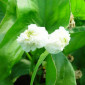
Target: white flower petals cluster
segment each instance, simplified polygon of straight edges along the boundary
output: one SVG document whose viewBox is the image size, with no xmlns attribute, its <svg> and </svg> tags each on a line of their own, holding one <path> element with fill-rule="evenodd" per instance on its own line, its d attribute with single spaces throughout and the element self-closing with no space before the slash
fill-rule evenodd
<svg viewBox="0 0 85 85">
<path fill-rule="evenodd" d="M 17 40 L 18 42 L 22 47 L 24 51 L 28 52 L 32 50 L 33 51 L 37 48 L 41 48 L 45 46 L 47 42 L 48 38 L 47 40 L 48 36 L 48 33 L 45 29 L 44 27 L 39 27 L 34 24 L 30 24 L 32 25 L 29 25 L 27 30 L 25 32 L 21 33 Z"/>
<path fill-rule="evenodd" d="M 69 32 L 64 29 L 64 27 L 60 27 L 60 28 L 56 30 L 51 34 L 50 34 L 48 38 L 48 42 L 46 46 L 45 47 L 48 52 L 52 54 L 55 54 L 60 52 L 63 51 L 64 47 L 68 45 L 70 40 L 70 36 Z"/>
<path fill-rule="evenodd" d="M 70 39 L 70 35 L 69 32 L 64 29 L 64 27 L 61 27 L 53 32 L 54 33 L 48 34 L 48 33 L 45 29 L 44 27 L 39 27 L 34 24 L 30 24 L 32 25 L 29 25 L 27 30 L 25 32 L 21 33 L 17 40 L 18 42 L 22 47 L 24 51 L 28 52 L 32 50 L 33 52 L 36 48 L 40 48 L 45 47 L 45 48 L 49 53 L 54 54 L 59 53 L 57 52 L 63 51 L 64 47 L 69 44 Z"/>
</svg>

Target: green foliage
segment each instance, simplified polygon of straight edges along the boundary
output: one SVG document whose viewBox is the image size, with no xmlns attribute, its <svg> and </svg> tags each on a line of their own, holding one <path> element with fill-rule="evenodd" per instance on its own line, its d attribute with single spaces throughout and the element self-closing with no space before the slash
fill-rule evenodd
<svg viewBox="0 0 85 85">
<path fill-rule="evenodd" d="M 83 75 L 81 79 L 78 80 L 77 84 L 80 85 L 84 85 L 85 83 L 84 79 L 85 77 L 85 61 L 84 57 L 85 55 L 85 1 L 83 0 L 39 0 L 0 0 L 0 85 L 13 85 L 13 84 L 17 79 L 18 78 L 23 75 L 30 75 L 30 77 L 32 72 L 31 82 L 31 84 L 29 85 L 33 85 L 34 79 L 36 75 L 38 70 L 39 70 L 41 75 L 38 76 L 41 76 L 43 72 L 44 71 L 38 68 L 43 66 L 41 64 L 45 58 L 47 63 L 46 66 L 46 76 L 46 82 L 43 83 L 47 85 L 76 85 L 76 83 L 75 76 L 73 67 L 76 67 L 76 69 L 78 68 L 82 71 Z M 32 57 L 32 61 L 28 60 L 27 55 L 23 54 L 24 52 L 17 42 L 16 40 L 20 33 L 21 33 L 26 29 L 29 24 L 36 24 L 40 26 L 44 26 L 50 34 L 51 33 L 60 27 L 58 26 L 63 26 L 66 28 L 68 27 L 71 12 L 71 10 L 77 23 L 75 28 L 69 30 L 69 31 L 71 35 L 71 40 L 68 46 L 64 49 L 63 54 L 62 52 L 55 55 L 52 55 L 47 52 L 44 48 L 40 49 L 35 50 L 37 51 L 31 52 L 28 54 Z M 70 54 L 75 58 L 72 64 L 68 61 L 65 55 L 67 55 Z M 38 85 L 42 85 L 39 78 L 39 82 L 37 79 L 37 83 L 34 84 Z M 36 65 L 36 63 L 37 59 L 38 61 Z M 23 59 L 20 58 L 24 57 L 23 58 Z M 8 77 L 9 75 L 9 79 Z"/>
<path fill-rule="evenodd" d="M 10 76 L 11 79 L 13 80 L 18 78 L 23 75 L 29 74 L 31 65 L 31 62 L 25 59 L 21 59 L 17 64 L 16 63 L 12 69 L 12 72 Z"/>
<path fill-rule="evenodd" d="M 0 9 L 0 23 L 3 18 L 4 16 L 4 14 L 1 8 Z"/>
<path fill-rule="evenodd" d="M 42 63 L 45 58 L 46 58 L 49 53 L 46 51 L 43 53 L 42 53 L 36 65 L 33 73 L 32 76 L 30 85 L 33 85 L 34 79 L 36 75 L 37 71 L 39 67 Z"/>
<path fill-rule="evenodd" d="M 8 77 L 7 79 L 0 81 L 0 85 L 13 85 L 13 83 Z"/>
<path fill-rule="evenodd" d="M 56 76 L 57 73 L 55 64 L 51 55 L 50 54 L 47 58 L 47 63 L 46 72 L 47 70 L 46 77 L 46 85 L 55 85 L 57 77 Z"/>
<path fill-rule="evenodd" d="M 42 26 L 45 26 L 46 28 L 49 32 L 50 33 L 54 31 L 56 28 L 57 30 L 59 26 L 62 26 L 67 27 L 69 23 L 70 13 L 70 11 L 69 0 L 61 0 L 63 1 L 57 0 L 36 0 L 38 8 L 39 15 L 38 16 L 40 17 L 39 21 L 40 19 L 40 23 L 37 19 L 36 21 L 38 22 L 35 22 Z"/>
<path fill-rule="evenodd" d="M 72 63 L 76 66 L 77 66 L 77 68 L 81 69 L 85 68 L 85 60 L 84 62 L 85 58 L 85 46 L 71 53 L 74 57 L 75 59 L 76 60 Z"/>
<path fill-rule="evenodd" d="M 81 79 L 78 81 L 80 81 L 80 85 L 84 85 L 85 83 L 85 69 L 82 69 L 82 73 L 83 75 Z"/>
<path fill-rule="evenodd" d="M 4 63 L 3 64 L 0 68 L 0 76 L 1 76 L 0 78 L 2 79 L 9 75 L 10 72 L 13 65 L 19 60 L 23 53 L 23 51 L 16 41 L 16 39 L 19 34 L 20 33 L 26 29 L 26 26 L 29 26 L 27 25 L 31 22 L 29 21 L 33 18 L 31 16 L 32 16 L 33 16 L 35 12 L 34 7 L 34 5 L 32 9 L 32 7 L 29 7 L 29 4 L 27 5 L 21 6 L 19 3 L 18 5 L 19 1 L 17 1 L 17 13 L 19 13 L 19 12 L 18 10 L 22 8 L 23 8 L 23 10 L 22 12 L 20 11 L 21 14 L 20 17 L 19 16 L 16 20 L 16 12 L 15 8 L 16 8 L 15 4 L 15 0 L 9 0 L 7 10 L 6 15 L 3 20 L 3 21 L 0 26 L 1 26 L 0 29 L 0 38 L 1 36 L 0 41 L 1 41 L 0 48 L 0 64 Z M 26 0 L 23 2 L 27 4 L 27 1 Z M 25 7 L 26 10 L 24 10 Z M 31 3 L 30 6 L 32 5 Z M 25 15 L 26 17 L 23 16 Z M 30 15 L 31 15 L 30 17 L 29 15 Z M 5 70 L 6 68 L 6 72 Z M 27 7 L 28 6 L 28 9 Z"/>
<path fill-rule="evenodd" d="M 55 55 L 52 55 L 52 57 L 48 56 L 51 57 L 48 59 L 51 59 L 46 62 L 48 62 L 47 73 L 47 77 L 46 75 L 47 81 L 46 85 L 51 85 L 49 84 L 54 85 L 76 85 L 75 79 L 74 72 L 73 68 L 70 63 L 64 55 L 63 53 L 59 53 Z M 50 62 L 52 66 L 50 68 Z M 51 72 L 53 75 L 50 75 Z M 52 76 L 53 79 L 51 79 Z M 53 81 L 54 80 L 56 81 Z"/>
<path fill-rule="evenodd" d="M 0 8 L 1 8 L 3 13 L 7 12 L 6 11 L 7 4 L 8 0 L 0 0 Z"/>
<path fill-rule="evenodd" d="M 80 70 L 82 73 L 82 75 L 80 79 L 77 79 L 77 84 L 80 85 L 84 85 L 85 83 L 85 68 L 84 70 L 85 66 L 85 46 L 83 46 L 83 47 L 71 53 L 71 54 L 74 58 L 74 61 L 72 63 L 75 68 L 75 70 Z"/>
<path fill-rule="evenodd" d="M 75 18 L 79 18 L 81 20 L 85 20 L 85 10 L 84 12 L 85 8 L 85 1 L 83 0 L 70 0 L 71 4 L 71 10 L 75 17 Z"/>
<path fill-rule="evenodd" d="M 71 31 L 74 33 L 71 33 L 71 39 L 69 45 L 64 49 L 64 53 L 67 54 L 72 53 L 70 52 L 74 51 L 79 48 L 83 47 L 85 44 L 85 27 L 80 27 L 76 28 L 73 28 L 75 29 Z M 82 37 L 82 38 L 81 39 L 81 37 Z"/>
</svg>

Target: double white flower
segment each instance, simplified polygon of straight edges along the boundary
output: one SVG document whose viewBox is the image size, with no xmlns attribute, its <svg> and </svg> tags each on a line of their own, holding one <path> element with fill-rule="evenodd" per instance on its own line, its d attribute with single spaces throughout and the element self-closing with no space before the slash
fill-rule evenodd
<svg viewBox="0 0 85 85">
<path fill-rule="evenodd" d="M 33 52 L 36 48 L 40 48 L 45 47 L 45 48 L 49 53 L 54 54 L 59 53 L 57 52 L 63 51 L 64 47 L 69 44 L 70 39 L 70 35 L 69 32 L 64 29 L 64 27 L 61 27 L 53 32 L 52 34 L 48 34 L 48 33 L 45 29 L 44 27 L 39 27 L 34 24 L 32 24 L 28 26 L 28 30 L 24 31 L 26 32 L 21 33 L 17 40 L 18 42 L 22 47 L 24 51 L 28 52 L 32 50 Z"/>
<path fill-rule="evenodd" d="M 30 24 L 32 25 L 29 25 L 27 30 L 25 32 L 21 33 L 17 40 L 18 42 L 22 47 L 24 51 L 28 52 L 32 50 L 33 51 L 37 48 L 41 48 L 45 46 L 47 42 L 48 38 L 48 32 L 46 31 L 44 27 L 39 27 L 34 24 Z"/>
<path fill-rule="evenodd" d="M 51 34 L 49 35 L 48 40 L 48 41 L 45 47 L 48 52 L 52 54 L 55 54 L 61 52 L 59 51 L 63 51 L 64 47 L 69 44 L 70 39 L 70 35 L 69 32 L 64 29 L 64 27 L 60 27 L 60 28 L 56 30 Z"/>
</svg>

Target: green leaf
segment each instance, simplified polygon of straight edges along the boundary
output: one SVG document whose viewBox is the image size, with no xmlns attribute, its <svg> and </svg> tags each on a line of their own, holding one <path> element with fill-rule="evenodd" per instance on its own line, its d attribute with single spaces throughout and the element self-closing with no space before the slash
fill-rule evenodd
<svg viewBox="0 0 85 85">
<path fill-rule="evenodd" d="M 0 49 L 0 65 L 1 63 L 0 70 L 0 77 L 1 75 L 0 80 L 5 78 L 11 73 L 11 69 L 13 65 L 17 62 L 18 62 L 18 61 L 21 57 L 23 53 L 23 51 L 19 45 L 17 44 L 16 40 L 14 41 L 12 41 L 5 45 L 1 48 Z"/>
<path fill-rule="evenodd" d="M 57 74 L 56 69 L 55 63 L 54 63 L 51 55 L 50 54 L 47 58 L 47 62 L 46 71 L 46 85 L 55 85 L 57 77 L 55 76 L 57 75 L 56 72 Z"/>
<path fill-rule="evenodd" d="M 7 5 L 6 1 L 2 0 L 0 0 L 0 24 L 5 14 L 6 10 L 6 5 Z M 8 1 L 7 0 L 7 2 L 8 2 Z"/>
<path fill-rule="evenodd" d="M 65 47 L 67 48 L 64 49 L 64 53 L 67 54 L 68 54 L 78 49 L 79 48 L 83 47 L 85 44 L 85 27 L 80 27 L 76 28 L 75 30 L 75 27 L 73 33 L 71 33 L 71 39 L 69 45 Z"/>
<path fill-rule="evenodd" d="M 71 4 L 71 10 L 74 16 L 74 17 L 78 18 L 82 20 L 85 20 L 85 1 L 83 0 L 70 0 Z"/>
<path fill-rule="evenodd" d="M 0 9 L 0 23 L 3 18 L 4 16 L 4 14 L 1 8 Z"/>
<path fill-rule="evenodd" d="M 6 13 L 5 16 L 0 25 L 0 43 L 1 43 L 5 35 L 12 25 L 15 23 L 16 17 L 15 3 L 14 0 L 10 1 L 12 0 L 9 0 L 7 7 Z"/>
<path fill-rule="evenodd" d="M 77 26 L 72 29 L 69 29 L 69 32 L 72 33 L 82 32 L 85 31 L 85 26 Z"/>
<path fill-rule="evenodd" d="M 33 73 L 32 76 L 30 85 L 33 85 L 34 79 L 36 75 L 37 71 L 39 67 L 42 63 L 45 58 L 46 58 L 49 53 L 46 51 L 43 53 L 42 53 L 36 65 Z"/>
<path fill-rule="evenodd" d="M 82 72 L 82 78 L 80 80 L 80 85 L 84 85 L 85 83 L 85 69 L 83 67 Z"/>
<path fill-rule="evenodd" d="M 78 68 L 80 69 L 85 68 L 85 46 L 81 48 L 77 50 L 76 50 L 70 54 L 74 57 L 73 65 L 74 65 Z"/>
<path fill-rule="evenodd" d="M 0 43 L 1 41 L 0 46 L 0 65 L 1 63 L 0 70 L 0 80 L 6 78 L 10 73 L 13 66 L 21 57 L 23 53 L 23 50 L 22 49 L 18 44 L 16 40 L 18 35 L 26 29 L 29 23 L 30 24 L 32 21 L 33 17 L 35 17 L 36 10 L 34 6 L 32 1 L 30 0 L 29 1 L 28 3 L 27 0 L 17 0 L 17 4 L 15 1 L 16 0 L 9 0 L 7 10 L 6 14 L 7 12 L 7 14 L 0 26 L 1 26 L 0 31 Z M 20 16 L 16 15 L 16 9 L 17 7 L 17 11 L 18 15 L 20 11 L 21 15 Z M 19 10 L 23 9 L 22 10 L 22 11 Z M 24 1 L 24 5 L 23 3 Z M 8 18 L 8 22 L 7 20 Z M 19 4 L 20 3 L 22 4 Z"/>
<path fill-rule="evenodd" d="M 63 1 L 59 0 L 36 0 L 38 8 L 39 13 L 38 17 L 39 15 L 39 20 L 41 21 L 36 20 L 37 24 L 39 24 L 41 26 L 45 26 L 46 28 L 49 32 L 50 33 L 54 31 L 56 28 L 57 30 L 59 26 L 64 26 L 64 27 L 68 26 L 69 22 L 70 14 L 70 9 L 69 0 L 61 0 Z"/>
<path fill-rule="evenodd" d="M 0 85 L 13 85 L 13 83 L 8 77 L 7 79 L 0 81 Z"/>
<path fill-rule="evenodd" d="M 18 63 L 13 66 L 11 75 L 10 76 L 11 79 L 13 80 L 23 75 L 29 74 L 30 70 L 31 63 L 29 63 L 31 62 L 25 59 L 21 59 Z"/>
<path fill-rule="evenodd" d="M 4 14 L 6 12 L 6 8 L 7 6 L 8 0 L 0 0 L 0 7 L 2 10 Z"/>
<path fill-rule="evenodd" d="M 85 20 L 81 20 L 77 18 L 75 18 L 76 27 L 77 26 L 85 26 Z"/>
<path fill-rule="evenodd" d="M 18 49 L 20 48 L 19 45 L 16 45 L 16 40 L 15 42 L 14 40 L 12 44 L 9 43 L 6 47 L 6 45 L 1 49 L 0 47 L 0 65 L 1 63 L 0 70 L 0 77 L 1 75 L 0 80 L 3 79 L 10 74 L 10 69 L 11 65 L 14 65 L 12 64 L 16 61 L 12 62 L 14 60 L 18 61 L 15 59 L 19 59 L 23 52 L 22 52 Z M 8 7 L 7 10 L 6 15 L 3 20 L 1 24 L 0 25 L 0 44 L 3 39 L 6 33 L 14 23 L 15 20 L 13 20 L 14 16 L 13 15 L 11 16 L 11 14 L 10 14 L 10 15 L 8 14 L 10 10 L 10 13 L 12 12 L 11 11 L 10 8 L 13 8 L 14 4 L 15 3 L 13 3 L 9 0 L 9 5 L 6 7 Z M 11 49 L 14 47 L 14 43 L 15 43 L 16 47 L 19 47 L 16 49 L 17 48 Z M 13 55 L 14 57 L 15 58 L 12 57 Z M 14 54 L 15 52 L 16 54 Z M 16 55 L 17 54 L 17 58 Z M 19 55 L 20 53 L 20 57 Z"/>
<path fill-rule="evenodd" d="M 74 73 L 73 67 L 71 66 L 70 62 L 67 59 L 64 55 L 63 53 L 59 53 L 55 55 L 52 55 L 52 57 L 48 59 L 52 59 L 47 61 L 50 68 L 50 69 L 54 69 L 53 71 L 50 72 L 50 70 L 48 68 L 47 71 L 48 73 L 47 73 L 48 76 L 46 76 L 47 79 L 46 80 L 49 80 L 49 81 L 47 81 L 47 85 L 50 85 L 49 83 L 50 80 L 51 85 L 76 85 L 75 74 Z M 55 73 L 56 75 L 55 76 L 56 77 L 56 81 L 55 82 L 53 81 L 53 84 L 52 84 L 52 80 L 51 77 L 53 77 L 54 75 L 52 76 L 51 73 L 54 74 L 53 72 L 55 72 L 55 68 L 56 68 L 56 73 Z M 50 63 L 51 63 L 51 67 L 50 67 Z M 51 62 L 48 62 L 48 61 L 51 61 Z M 54 63 L 52 64 L 52 62 Z M 53 64 L 55 64 L 53 65 Z M 50 56 L 49 56 L 50 57 Z M 54 66 L 55 65 L 55 66 Z M 54 79 L 55 79 L 55 78 Z"/>
</svg>

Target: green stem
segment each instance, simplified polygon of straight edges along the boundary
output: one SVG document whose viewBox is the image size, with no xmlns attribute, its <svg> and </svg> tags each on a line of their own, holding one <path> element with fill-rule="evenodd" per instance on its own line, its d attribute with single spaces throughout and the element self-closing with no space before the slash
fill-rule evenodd
<svg viewBox="0 0 85 85">
<path fill-rule="evenodd" d="M 32 61 L 32 59 L 28 52 L 25 52 L 28 58 L 28 59 Z"/>
<path fill-rule="evenodd" d="M 33 85 L 34 79 L 36 75 L 37 71 L 39 67 L 43 61 L 47 56 L 49 54 L 46 50 L 44 53 L 42 53 L 36 65 L 33 73 L 32 76 L 30 85 Z"/>
</svg>

